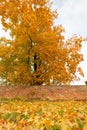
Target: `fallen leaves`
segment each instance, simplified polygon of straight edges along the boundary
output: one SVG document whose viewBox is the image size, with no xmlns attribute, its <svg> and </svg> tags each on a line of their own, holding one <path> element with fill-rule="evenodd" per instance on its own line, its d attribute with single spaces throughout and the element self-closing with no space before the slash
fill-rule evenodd
<svg viewBox="0 0 87 130">
<path fill-rule="evenodd" d="M 3 102 L 3 100 L 0 104 L 0 129 L 3 130 L 87 130 L 87 102 L 85 101 L 61 101 L 57 102 L 39 101 L 26 102 L 20 101 L 15 100 L 13 101 L 9 101 Z"/>
</svg>

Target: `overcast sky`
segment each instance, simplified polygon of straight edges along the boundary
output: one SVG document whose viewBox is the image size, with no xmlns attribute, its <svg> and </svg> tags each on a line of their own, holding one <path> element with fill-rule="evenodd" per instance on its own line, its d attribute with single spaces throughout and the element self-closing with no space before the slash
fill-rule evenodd
<svg viewBox="0 0 87 130">
<path fill-rule="evenodd" d="M 65 37 L 70 37 L 74 35 L 75 34 L 80 35 L 86 37 L 87 37 L 87 0 L 50 0 L 53 1 L 53 8 L 57 9 L 59 14 L 58 20 L 56 20 L 56 24 L 62 24 L 66 31 L 65 35 L 67 36 Z M 87 43 L 82 43 L 82 52 L 84 56 L 84 62 L 81 63 L 82 68 L 85 76 L 83 79 L 82 77 L 80 82 L 76 82 L 74 83 L 78 85 L 80 84 L 84 84 L 84 81 L 87 80 Z M 4 31 L 1 30 L 2 26 L 1 28 L 1 24 L 0 26 L 0 36 L 4 36 L 3 35 L 8 37 L 8 34 L 5 34 Z"/>
<path fill-rule="evenodd" d="M 84 37 L 87 37 L 87 0 L 52 0 L 53 2 L 53 7 L 57 9 L 59 14 L 58 20 L 56 20 L 56 24 L 62 24 L 66 31 L 65 33 L 66 37 L 70 37 L 74 35 L 75 34 L 80 35 Z M 81 63 L 81 64 L 85 77 L 80 79 L 82 80 L 78 82 L 74 82 L 74 84 L 80 85 L 78 84 L 84 84 L 84 80 L 85 82 L 87 79 L 87 43 L 82 43 L 82 52 L 84 56 L 84 62 Z"/>
</svg>

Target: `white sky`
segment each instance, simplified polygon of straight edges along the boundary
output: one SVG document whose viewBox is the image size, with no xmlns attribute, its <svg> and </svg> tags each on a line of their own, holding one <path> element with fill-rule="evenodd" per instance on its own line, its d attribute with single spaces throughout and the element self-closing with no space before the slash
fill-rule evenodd
<svg viewBox="0 0 87 130">
<path fill-rule="evenodd" d="M 84 37 L 87 37 L 87 0 L 52 0 L 54 4 L 53 3 L 53 8 L 56 8 L 58 10 L 59 16 L 57 21 L 56 19 L 56 24 L 62 24 L 65 29 L 66 33 L 65 31 L 65 36 L 68 37 L 70 37 L 74 35 L 75 34 L 80 35 Z M 83 70 L 85 77 L 83 78 L 80 79 L 82 80 L 72 83 L 74 84 L 78 84 L 76 85 L 82 84 L 82 86 L 87 79 L 87 41 L 86 43 L 82 43 L 82 52 L 84 56 L 84 62 L 83 62 L 80 64 Z"/>
<path fill-rule="evenodd" d="M 74 35 L 74 34 L 81 35 L 85 37 L 87 37 L 87 0 L 52 0 L 53 2 L 53 8 L 57 9 L 59 14 L 58 20 L 56 20 L 56 24 L 62 24 L 66 31 L 65 35 L 67 36 L 65 37 L 70 37 Z M 84 56 L 84 62 L 81 63 L 81 64 L 85 77 L 80 79 L 82 80 L 80 81 L 72 83 L 74 84 L 78 84 L 76 85 L 83 84 L 85 83 L 83 82 L 87 80 L 87 43 L 82 43 L 82 52 Z M 4 33 L 1 28 L 2 28 L 0 24 L 0 37 L 4 35 L 4 36 L 8 37 L 9 35 Z"/>
</svg>

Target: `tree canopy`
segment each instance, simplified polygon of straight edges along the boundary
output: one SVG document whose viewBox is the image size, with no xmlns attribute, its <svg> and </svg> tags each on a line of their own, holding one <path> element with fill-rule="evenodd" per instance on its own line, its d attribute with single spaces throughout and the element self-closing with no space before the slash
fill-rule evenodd
<svg viewBox="0 0 87 130">
<path fill-rule="evenodd" d="M 51 8 L 51 4 L 50 0 L 0 0 L 0 20 L 4 30 L 9 31 L 10 35 L 10 39 L 6 39 L 5 37 L 1 37 L 0 40 L 0 71 L 1 83 L 4 83 L 14 85 L 34 85 L 39 84 L 37 85 L 46 84 L 44 85 L 51 84 L 68 84 L 72 81 L 76 79 L 78 79 L 78 77 L 75 72 L 77 72 L 81 75 L 83 75 L 82 71 L 80 67 L 78 67 L 79 63 L 83 60 L 83 56 L 80 52 L 81 47 L 82 37 L 74 36 L 72 38 L 65 40 L 64 35 L 63 37 L 64 28 L 60 25 L 56 25 L 54 24 L 55 20 L 57 17 L 57 12 Z"/>
</svg>

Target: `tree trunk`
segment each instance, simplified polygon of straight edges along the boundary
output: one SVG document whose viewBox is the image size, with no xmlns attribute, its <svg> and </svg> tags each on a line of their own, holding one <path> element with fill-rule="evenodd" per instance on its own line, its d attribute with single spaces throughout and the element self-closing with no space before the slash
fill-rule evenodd
<svg viewBox="0 0 87 130">
<path fill-rule="evenodd" d="M 37 58 L 37 55 L 35 53 L 34 58 L 34 72 L 38 71 L 37 70 L 37 62 L 36 64 L 37 60 L 36 62 Z"/>
</svg>

